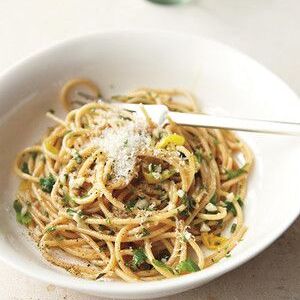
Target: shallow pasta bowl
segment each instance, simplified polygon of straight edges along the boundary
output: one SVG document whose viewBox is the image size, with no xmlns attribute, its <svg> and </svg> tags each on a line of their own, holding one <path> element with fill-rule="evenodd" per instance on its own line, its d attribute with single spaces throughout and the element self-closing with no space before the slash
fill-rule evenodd
<svg viewBox="0 0 300 300">
<path fill-rule="evenodd" d="M 235 268 L 250 259 L 264 249 L 283 233 L 299 214 L 300 204 L 297 198 L 299 173 L 298 155 L 300 151 L 299 138 L 249 133 L 239 134 L 253 150 L 256 161 L 250 180 L 248 194 L 245 206 L 245 223 L 249 228 L 243 240 L 234 250 L 231 256 L 202 271 L 172 279 L 160 281 L 131 283 L 117 282 L 94 282 L 73 277 L 61 269 L 51 266 L 43 260 L 35 245 L 31 242 L 23 228 L 16 223 L 12 205 L 18 181 L 12 171 L 12 163 L 17 152 L 27 145 L 32 145 L 51 123 L 44 116 L 49 109 L 55 109 L 58 115 L 63 116 L 58 99 L 58 91 L 66 80 L 76 77 L 86 77 L 96 82 L 102 90 L 104 97 L 125 92 L 144 86 L 159 88 L 183 88 L 192 92 L 197 98 L 202 111 L 214 115 L 290 121 L 297 122 L 300 114 L 300 102 L 296 95 L 279 79 L 250 58 L 222 44 L 196 36 L 184 35 L 167 32 L 133 31 L 116 31 L 90 35 L 63 42 L 20 62 L 0 76 L 0 138 L 1 142 L 0 171 L 0 256 L 2 260 L 28 275 L 49 283 L 104 297 L 125 298 L 151 298 L 178 293 L 204 284 Z"/>
</svg>

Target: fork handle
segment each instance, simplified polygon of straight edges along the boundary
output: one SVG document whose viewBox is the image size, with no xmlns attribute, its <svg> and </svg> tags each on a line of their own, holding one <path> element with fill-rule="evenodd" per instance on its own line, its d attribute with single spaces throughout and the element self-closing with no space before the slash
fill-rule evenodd
<svg viewBox="0 0 300 300">
<path fill-rule="evenodd" d="M 258 120 L 237 118 L 225 117 L 219 117 L 201 114 L 182 113 L 176 112 L 169 112 L 168 116 L 169 115 L 172 120 L 178 124 L 191 126 L 195 126 L 211 128 L 217 128 L 251 132 L 267 133 L 280 134 L 300 136 L 300 123 L 295 123 L 275 121 Z"/>
</svg>

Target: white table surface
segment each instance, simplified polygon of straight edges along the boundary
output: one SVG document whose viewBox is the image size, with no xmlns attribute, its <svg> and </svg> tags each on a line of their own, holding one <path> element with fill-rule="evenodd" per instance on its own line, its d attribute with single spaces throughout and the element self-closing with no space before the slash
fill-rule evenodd
<svg viewBox="0 0 300 300">
<path fill-rule="evenodd" d="M 192 0 L 189 4 L 173 6 L 161 6 L 142 0 L 0 0 L 0 72 L 18 60 L 37 50 L 63 39 L 91 32 L 109 29 L 130 28 L 154 28 L 196 33 L 217 39 L 237 48 L 255 58 L 282 78 L 300 95 L 300 0 Z M 164 299 L 205 299 L 209 300 L 232 299 L 300 299 L 300 219 L 298 219 L 291 228 L 276 242 L 256 258 L 237 269 L 202 287 L 182 294 Z M 99 298 L 86 296 L 73 291 L 45 284 L 29 278 L 5 265 L 0 263 L 0 299 L 24 299 L 28 300 L 49 299 L 90 300 Z"/>
</svg>

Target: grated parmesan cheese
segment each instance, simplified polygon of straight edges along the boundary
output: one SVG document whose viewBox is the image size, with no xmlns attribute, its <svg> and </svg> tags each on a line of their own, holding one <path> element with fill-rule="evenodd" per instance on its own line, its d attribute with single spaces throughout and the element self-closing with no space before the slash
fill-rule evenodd
<svg viewBox="0 0 300 300">
<path fill-rule="evenodd" d="M 211 230 L 209 226 L 205 223 L 203 222 L 200 229 L 200 232 L 209 232 Z"/>
<path fill-rule="evenodd" d="M 149 202 L 145 199 L 139 199 L 135 205 L 135 207 L 137 207 L 139 209 L 144 209 L 148 207 L 149 206 Z"/>
<path fill-rule="evenodd" d="M 184 230 L 182 234 L 182 235 L 184 239 L 184 240 L 188 241 L 192 236 L 192 234 L 186 230 Z"/>
<path fill-rule="evenodd" d="M 184 192 L 182 189 L 180 189 L 177 191 L 177 195 L 181 198 L 183 198 L 185 193 Z"/>
<path fill-rule="evenodd" d="M 217 207 L 213 204 L 212 203 L 208 203 L 205 207 L 205 209 L 209 212 L 216 212 L 217 211 Z"/>
<path fill-rule="evenodd" d="M 150 146 L 151 139 L 150 135 L 146 132 L 146 124 L 144 120 L 136 118 L 133 122 L 128 122 L 124 123 L 122 127 L 109 127 L 102 131 L 102 135 L 99 137 L 93 138 L 90 143 L 95 146 L 100 148 L 106 153 L 107 157 L 113 161 L 113 172 L 117 180 L 122 178 L 127 179 L 134 168 L 136 163 L 137 155 L 140 151 Z"/>
</svg>

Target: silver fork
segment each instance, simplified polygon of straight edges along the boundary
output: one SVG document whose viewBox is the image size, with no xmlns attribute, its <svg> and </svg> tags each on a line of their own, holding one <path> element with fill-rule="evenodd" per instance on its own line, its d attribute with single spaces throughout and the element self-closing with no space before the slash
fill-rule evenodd
<svg viewBox="0 0 300 300">
<path fill-rule="evenodd" d="M 168 116 L 175 122 L 181 125 L 196 126 L 210 128 L 217 128 L 251 132 L 268 133 L 300 136 L 300 123 L 296 123 L 276 121 L 259 120 L 239 118 L 221 117 L 206 115 L 199 113 L 185 113 L 169 111 L 165 105 L 145 105 L 143 106 L 152 120 L 159 125 L 167 124 L 169 121 L 167 117 Z M 122 109 L 123 109 L 141 114 L 141 104 L 112 103 Z"/>
<path fill-rule="evenodd" d="M 300 134 L 300 123 L 286 122 L 281 121 L 259 120 L 243 118 L 221 117 L 214 116 L 197 113 L 189 113 L 173 112 L 168 110 L 167 106 L 156 104 L 154 105 L 143 105 L 149 116 L 155 123 L 162 126 L 169 123 L 168 116 L 176 123 L 182 125 L 194 126 L 210 128 L 219 128 L 240 131 L 264 133 L 281 134 L 299 136 Z M 142 115 L 141 104 L 133 104 L 114 102 L 101 98 L 102 99 L 97 99 L 84 93 L 79 94 L 86 99 L 85 104 L 91 101 L 96 101 L 96 100 L 111 104 L 123 109 L 140 114 Z"/>
</svg>

